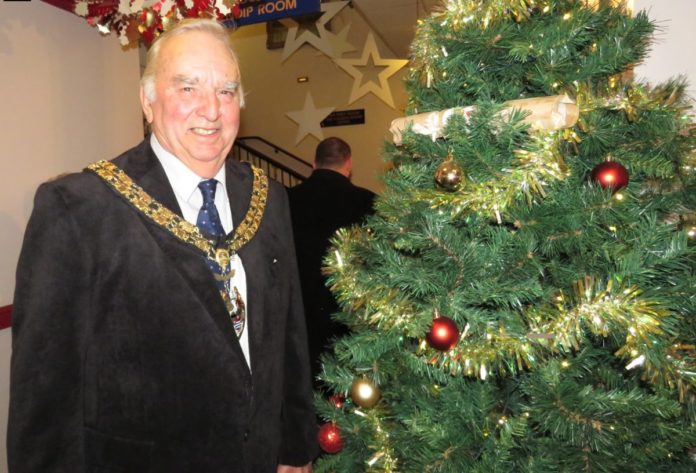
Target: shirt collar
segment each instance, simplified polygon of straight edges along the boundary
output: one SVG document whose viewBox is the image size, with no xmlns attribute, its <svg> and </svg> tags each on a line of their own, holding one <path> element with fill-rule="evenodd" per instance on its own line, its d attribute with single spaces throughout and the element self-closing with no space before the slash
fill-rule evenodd
<svg viewBox="0 0 696 473">
<path fill-rule="evenodd" d="M 200 200 L 202 203 L 202 198 L 198 189 L 198 184 L 205 179 L 199 176 L 189 168 L 179 159 L 163 147 L 157 139 L 153 132 L 150 139 L 151 146 L 156 156 L 162 165 L 169 181 L 176 195 L 188 202 Z M 222 187 L 223 195 L 227 195 L 225 180 L 225 166 L 222 167 L 214 177 Z"/>
</svg>

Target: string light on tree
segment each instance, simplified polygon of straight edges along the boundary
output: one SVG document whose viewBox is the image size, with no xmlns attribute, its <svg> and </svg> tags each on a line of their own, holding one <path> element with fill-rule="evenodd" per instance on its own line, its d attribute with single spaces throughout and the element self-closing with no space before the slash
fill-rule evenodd
<svg viewBox="0 0 696 473">
<path fill-rule="evenodd" d="M 686 228 L 686 233 L 688 238 L 691 243 L 696 243 L 696 225 L 691 225 Z"/>
</svg>

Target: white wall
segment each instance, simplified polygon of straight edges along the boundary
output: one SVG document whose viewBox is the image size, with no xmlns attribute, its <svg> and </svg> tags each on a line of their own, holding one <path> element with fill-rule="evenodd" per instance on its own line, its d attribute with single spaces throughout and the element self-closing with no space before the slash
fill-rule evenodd
<svg viewBox="0 0 696 473">
<path fill-rule="evenodd" d="M 655 36 L 655 41 L 650 54 L 646 61 L 635 69 L 636 78 L 640 80 L 647 80 L 653 83 L 658 83 L 681 74 L 687 77 L 690 83 L 689 92 L 692 101 L 696 100 L 696 57 L 693 49 L 696 42 L 696 0 L 633 0 L 634 11 L 646 10 L 650 18 L 655 21 L 660 29 Z"/>
<path fill-rule="evenodd" d="M 14 272 L 25 226 L 32 207 L 33 194 L 39 183 L 60 173 L 79 170 L 92 161 L 113 157 L 142 139 L 142 124 L 137 93 L 139 74 L 137 50 L 122 51 L 115 36 L 102 37 L 82 19 L 39 1 L 27 2 L 0 2 L 0 210 L 0 306 L 11 304 L 14 287 Z M 1 330 L 0 335 L 0 473 L 7 472 L 5 442 L 8 398 L 10 345 L 10 330 Z"/>
</svg>

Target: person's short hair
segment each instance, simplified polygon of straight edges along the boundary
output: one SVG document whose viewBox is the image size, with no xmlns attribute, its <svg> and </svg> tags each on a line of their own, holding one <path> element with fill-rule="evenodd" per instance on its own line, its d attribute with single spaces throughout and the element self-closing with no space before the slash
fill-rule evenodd
<svg viewBox="0 0 696 473">
<path fill-rule="evenodd" d="M 321 141 L 317 146 L 315 153 L 315 164 L 317 168 L 334 168 L 342 166 L 351 156 L 351 149 L 347 142 L 337 137 L 330 137 Z"/>
<path fill-rule="evenodd" d="M 182 20 L 171 29 L 163 33 L 152 45 L 147 53 L 146 66 L 140 82 L 146 98 L 151 102 L 156 101 L 156 75 L 161 48 L 169 39 L 190 32 L 205 32 L 220 40 L 225 45 L 234 64 L 237 65 L 239 86 L 237 90 L 239 95 L 240 107 L 244 107 L 244 95 L 241 83 L 241 74 L 239 70 L 239 62 L 236 54 L 232 46 L 229 33 L 225 27 L 215 20 L 202 18 L 191 18 Z"/>
</svg>

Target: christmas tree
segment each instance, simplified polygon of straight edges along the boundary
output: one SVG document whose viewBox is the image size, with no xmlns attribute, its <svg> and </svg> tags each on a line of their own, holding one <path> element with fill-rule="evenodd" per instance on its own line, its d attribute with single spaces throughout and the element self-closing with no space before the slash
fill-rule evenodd
<svg viewBox="0 0 696 473">
<path fill-rule="evenodd" d="M 328 280 L 343 309 L 336 317 L 351 328 L 324 359 L 323 381 L 327 392 L 317 395 L 318 411 L 325 421 L 319 439 L 326 452 L 314 465 L 317 472 L 696 472 L 696 388 L 696 142 L 682 78 L 655 87 L 634 80 L 631 69 L 646 56 L 656 27 L 643 11 L 633 14 L 610 1 L 532 0 L 449 0 L 431 17 L 420 23 L 413 45 L 413 67 L 407 82 L 410 98 L 408 114 L 424 117 L 410 122 L 384 152 L 391 165 L 375 215 L 362 227 L 339 232 L 325 261 Z M 546 100 L 565 104 L 560 122 L 551 114 L 550 126 L 521 104 Z"/>
</svg>

